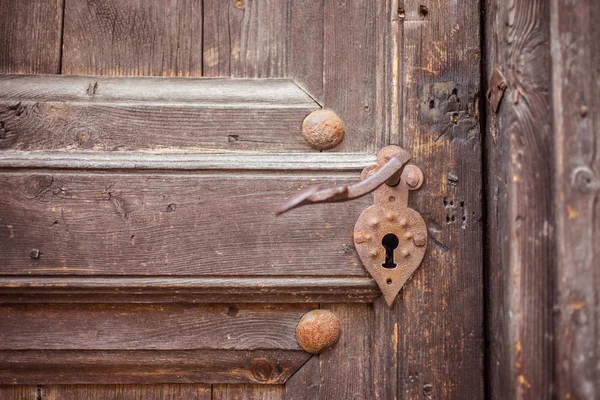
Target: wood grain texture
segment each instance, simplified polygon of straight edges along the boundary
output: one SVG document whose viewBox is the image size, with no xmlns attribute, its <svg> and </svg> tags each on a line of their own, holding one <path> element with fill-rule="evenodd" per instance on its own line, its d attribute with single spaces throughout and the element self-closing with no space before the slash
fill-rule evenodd
<svg viewBox="0 0 600 400">
<path fill-rule="evenodd" d="M 0 277 L 0 303 L 7 304 L 32 303 L 163 303 L 184 302 L 207 303 L 318 303 L 363 302 L 370 303 L 382 294 L 371 277 L 210 277 L 203 278 L 149 277 L 28 277 Z"/>
<path fill-rule="evenodd" d="M 174 351 L 141 351 L 137 350 L 107 351 L 58 350 L 54 351 L 30 350 L 0 351 L 0 383 L 75 384 L 145 384 L 168 383 L 189 383 L 282 384 L 307 361 L 310 355 L 302 351 L 262 350 L 248 351 L 199 350 Z"/>
<path fill-rule="evenodd" d="M 34 385 L 0 385 L 0 397 L 4 400 L 39 400 L 38 395 L 38 387 Z"/>
<path fill-rule="evenodd" d="M 304 365 L 289 378 L 285 385 L 285 400 L 311 400 L 320 399 L 320 389 L 321 385 L 319 356 L 315 355 L 310 358 Z"/>
<path fill-rule="evenodd" d="M 124 151 L 119 152 L 59 151 L 7 151 L 0 152 L 0 167 L 11 170 L 20 169 L 94 170 L 189 171 L 205 171 L 209 173 L 225 172 L 242 174 L 251 171 L 289 173 L 322 173 L 326 175 L 341 175 L 349 173 L 346 177 L 356 178 L 365 167 L 376 163 L 376 155 L 345 153 L 334 154 L 322 153 L 301 154 L 297 153 L 197 153 L 169 152 L 159 153 Z"/>
<path fill-rule="evenodd" d="M 287 44 L 289 28 L 288 7 L 288 1 L 270 0 L 204 0 L 204 31 L 203 35 L 204 45 L 203 53 L 204 65 L 204 76 L 225 76 L 239 78 L 278 78 L 287 76 Z"/>
<path fill-rule="evenodd" d="M 348 151 L 376 153 L 375 126 L 376 104 L 376 17 L 375 2 L 325 0 L 324 13 L 324 81 L 323 95 L 324 107 L 334 110 L 344 122 L 345 130 L 344 142 L 330 151 Z"/>
<path fill-rule="evenodd" d="M 301 125 L 306 115 L 320 107 L 302 90 L 289 80 L 231 80 L 227 79 L 76 77 L 57 76 L 7 76 L 0 78 L 0 148 L 18 150 L 49 150 L 53 149 L 111 151 L 141 150 L 146 151 L 237 151 L 241 150 L 303 152 L 309 149 L 302 138 Z"/>
<path fill-rule="evenodd" d="M 400 94 L 402 89 L 403 48 L 402 44 L 403 30 L 403 24 L 405 16 L 403 9 L 398 0 L 377 0 L 376 5 L 376 115 L 375 139 L 378 148 L 391 144 L 401 144 L 401 128 L 403 120 Z"/>
<path fill-rule="evenodd" d="M 42 387 L 42 400 L 110 400 L 114 399 L 125 400 L 135 400 L 139 399 L 156 400 L 168 399 L 211 400 L 211 389 L 210 385 L 185 384 L 164 384 L 162 385 L 50 385 Z"/>
<path fill-rule="evenodd" d="M 552 79 L 555 162 L 555 178 L 556 252 L 555 305 L 556 309 L 554 329 L 554 397 L 561 399 L 590 399 L 600 397 L 600 372 L 598 365 L 600 358 L 600 272 L 600 141 L 600 69 L 600 55 L 598 49 L 600 31 L 597 22 L 600 18 L 600 2 L 590 0 L 574 3 L 570 1 L 556 0 L 551 2 L 551 33 Z"/>
<path fill-rule="evenodd" d="M 127 1 L 113 0 L 65 0 L 65 9 L 63 43 L 62 72 L 66 74 L 182 76 L 202 76 L 202 0 L 156 0 L 152 1 L 142 0 Z"/>
<path fill-rule="evenodd" d="M 212 390 L 212 400 L 279 400 L 284 399 L 284 386 L 280 385 L 213 385 Z"/>
<path fill-rule="evenodd" d="M 51 74 L 60 73 L 61 51 L 61 36 L 63 13 L 63 0 L 3 0 L 0 4 L 0 49 L 0 74 L 9 73 L 44 73 Z"/>
<path fill-rule="evenodd" d="M 164 305 L 58 305 L 0 305 L 0 324 L 3 328 L 0 334 L 0 350 L 25 350 L 29 349 L 52 350 L 193 350 L 197 349 L 228 350 L 248 350 L 267 349 L 300 350 L 295 338 L 296 326 L 303 314 L 316 307 L 310 304 L 289 306 L 285 305 L 209 305 L 174 304 Z"/>
<path fill-rule="evenodd" d="M 0 173 L 0 185 L 4 191 L 0 199 L 1 236 L 0 246 L 3 262 L 0 266 L 0 273 L 4 275 L 78 275 L 247 276 L 367 276 L 352 245 L 351 235 L 356 218 L 371 201 L 365 198 L 346 203 L 308 207 L 276 218 L 274 211 L 285 199 L 304 187 L 320 183 L 331 186 L 354 180 L 354 175 L 322 175 L 317 179 L 311 174 L 288 175 L 283 179 L 273 174 L 244 175 L 214 174 L 149 174 L 63 173 L 46 171 L 42 173 Z M 37 259 L 30 256 L 31 249 L 38 249 L 42 253 Z"/>
<path fill-rule="evenodd" d="M 486 167 L 487 171 L 488 249 L 487 261 L 488 269 L 487 294 L 488 310 L 487 325 L 489 346 L 488 361 L 488 395 L 494 399 L 551 399 L 552 369 L 553 299 L 554 259 L 553 162 L 550 62 L 550 4 L 544 1 L 526 1 L 500 2 L 486 1 L 486 81 L 498 67 L 507 79 L 507 88 L 496 115 L 487 105 Z"/>
<path fill-rule="evenodd" d="M 288 76 L 292 77 L 296 83 L 310 94 L 312 98 L 322 104 L 323 100 L 324 44 L 324 0 L 299 0 L 290 2 L 290 21 L 288 61 Z"/>
<path fill-rule="evenodd" d="M 319 399 L 330 400 L 346 399 L 351 400 L 362 400 L 371 399 L 373 393 L 371 376 L 371 347 L 373 319 L 372 311 L 370 306 L 361 304 L 351 305 L 328 305 L 324 308 L 333 312 L 339 319 L 341 323 L 340 327 L 341 333 L 338 342 L 330 349 L 325 351 L 319 355 L 320 365 L 321 386 Z"/>
<path fill-rule="evenodd" d="M 398 398 L 455 398 L 465 396 L 475 399 L 484 397 L 484 353 L 482 230 L 482 191 L 481 146 L 479 116 L 480 78 L 480 26 L 478 2 L 431 2 L 405 1 L 403 5 L 405 14 L 403 38 L 404 54 L 402 106 L 404 132 L 402 146 L 412 153 L 412 162 L 424 169 L 425 181 L 421 188 L 411 193 L 409 205 L 423 215 L 428 228 L 429 245 L 423 262 L 399 294 L 395 306 L 399 333 L 398 356 Z"/>
</svg>

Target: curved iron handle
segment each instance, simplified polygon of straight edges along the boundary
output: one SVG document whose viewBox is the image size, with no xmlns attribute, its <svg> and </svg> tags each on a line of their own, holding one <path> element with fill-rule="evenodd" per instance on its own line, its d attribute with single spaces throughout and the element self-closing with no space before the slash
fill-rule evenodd
<svg viewBox="0 0 600 400">
<path fill-rule="evenodd" d="M 358 198 L 372 192 L 380 186 L 385 183 L 391 186 L 395 186 L 399 183 L 402 172 L 411 157 L 409 153 L 402 149 L 402 150 L 390 156 L 386 163 L 375 173 L 360 182 L 349 185 L 344 185 L 332 188 L 322 188 L 318 186 L 309 187 L 301 191 L 294 196 L 276 211 L 276 215 L 280 215 L 295 208 L 306 205 L 321 203 L 344 202 Z"/>
</svg>

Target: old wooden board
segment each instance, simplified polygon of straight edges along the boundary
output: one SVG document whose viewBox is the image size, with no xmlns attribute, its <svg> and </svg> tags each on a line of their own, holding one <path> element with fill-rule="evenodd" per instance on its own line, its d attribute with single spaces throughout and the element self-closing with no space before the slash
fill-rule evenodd
<svg viewBox="0 0 600 400">
<path fill-rule="evenodd" d="M 246 150 L 263 151 L 306 151 L 310 149 L 303 140 L 301 130 L 302 120 L 311 112 L 321 107 L 290 80 L 185 79 L 43 76 L 5 76 L 0 79 L 0 126 L 4 133 L 0 138 L 0 148 L 15 150 L 47 150 L 51 149 L 113 151 L 164 151 L 225 152 Z"/>
<path fill-rule="evenodd" d="M 550 398 L 550 387 L 552 380 L 552 290 L 554 256 L 553 163 L 553 152 L 551 119 L 549 26 L 550 7 L 547 1 L 490 2 L 486 4 L 486 33 L 488 40 L 486 55 L 486 79 L 490 78 L 495 68 L 499 69 L 507 80 L 507 88 L 496 115 L 487 105 L 486 153 L 488 216 L 487 292 L 488 310 L 487 325 L 489 345 L 488 372 L 488 392 L 493 399 L 517 398 Z"/>
<path fill-rule="evenodd" d="M 202 0 L 179 0 L 174 4 L 164 0 L 149 1 L 145 0 L 124 1 L 116 0 L 91 1 L 65 0 L 62 64 L 62 74 L 119 75 L 202 76 Z"/>
<path fill-rule="evenodd" d="M 61 57 L 61 37 L 63 14 L 63 0 L 5 0 L 0 3 L 0 62 L 0 74 L 13 73 L 30 73 L 53 74 L 60 73 Z"/>
<path fill-rule="evenodd" d="M 403 91 L 402 95 L 403 135 L 401 145 L 411 151 L 414 163 L 424 169 L 425 181 L 420 189 L 411 193 L 409 205 L 419 211 L 425 220 L 429 232 L 427 253 L 422 264 L 402 290 L 396 301 L 395 309 L 398 327 L 398 392 L 393 394 L 399 398 L 452 398 L 464 396 L 484 398 L 484 337 L 483 314 L 482 182 L 479 102 L 480 94 L 480 27 L 478 2 L 430 2 L 406 1 L 403 6 Z M 393 340 L 383 342 L 380 351 L 389 351 L 389 346 L 395 346 Z M 386 335 L 395 337 L 394 326 L 389 324 Z M 392 322 L 383 313 L 380 320 Z"/>
</svg>

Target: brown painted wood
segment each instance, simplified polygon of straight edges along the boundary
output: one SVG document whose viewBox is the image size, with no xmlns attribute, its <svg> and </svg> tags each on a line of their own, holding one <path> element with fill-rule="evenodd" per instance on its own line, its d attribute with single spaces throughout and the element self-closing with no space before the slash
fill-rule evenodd
<svg viewBox="0 0 600 400">
<path fill-rule="evenodd" d="M 236 78 L 278 78 L 287 76 L 287 44 L 289 28 L 288 9 L 288 1 L 270 0 L 240 0 L 236 1 L 204 0 L 204 7 L 204 72 L 204 76 L 228 76 Z"/>
<path fill-rule="evenodd" d="M 29 349 L 52 350 L 178 350 L 209 349 L 246 350 L 267 349 L 300 350 L 295 338 L 296 325 L 302 316 L 316 305 L 203 305 L 181 304 L 147 305 L 83 305 L 58 304 L 54 305 L 0 305 L 0 324 L 2 328 L 0 350 L 25 350 Z"/>
<path fill-rule="evenodd" d="M 0 74 L 9 73 L 46 73 L 51 74 L 60 72 L 61 51 L 61 38 L 63 7 L 63 0 L 3 0 L 0 4 L 0 61 Z"/>
<path fill-rule="evenodd" d="M 398 356 L 398 398 L 453 398 L 467 396 L 474 399 L 484 397 L 484 360 L 482 226 L 482 185 L 479 107 L 480 89 L 480 30 L 478 2 L 433 2 L 405 1 L 404 6 L 403 53 L 404 57 L 402 102 L 404 127 L 402 145 L 412 153 L 414 163 L 424 169 L 425 181 L 420 189 L 411 193 L 409 205 L 421 213 L 428 227 L 428 248 L 423 263 L 400 292 L 395 305 L 399 333 Z M 394 334 L 390 325 L 386 334 Z"/>
<path fill-rule="evenodd" d="M 212 398 L 214 400 L 279 400 L 284 398 L 284 386 L 278 385 L 213 385 Z"/>
<path fill-rule="evenodd" d="M 342 143 L 331 151 L 357 151 L 371 153 L 376 153 L 375 143 L 376 87 L 376 43 L 376 17 L 375 2 L 325 0 L 324 13 L 324 86 L 323 90 L 324 106 L 336 112 L 344 122 L 346 134 Z"/>
<path fill-rule="evenodd" d="M 555 178 L 554 207 L 556 218 L 556 255 L 554 343 L 554 383 L 553 397 L 563 399 L 590 399 L 600 397 L 600 373 L 598 366 L 600 343 L 600 304 L 598 300 L 600 292 L 600 277 L 598 270 L 600 263 L 600 136 L 600 73 L 598 68 L 600 61 L 598 47 L 600 32 L 597 22 L 600 18 L 600 3 L 591 0 L 574 3 L 559 0 L 551 2 L 551 30 L 552 78 L 555 162 Z"/>
<path fill-rule="evenodd" d="M 253 175 L 122 174 L 37 172 L 0 174 L 0 184 L 3 188 L 0 211 L 2 222 L 0 248 L 4 256 L 0 269 L 3 275 L 125 275 L 250 276 L 367 276 L 351 243 L 351 235 L 357 215 L 371 202 L 365 198 L 346 203 L 307 208 L 278 217 L 274 216 L 274 210 L 299 188 L 319 183 L 331 185 L 354 181 L 354 177 L 333 176 L 312 181 L 309 175 L 288 175 L 284 180 L 273 174 Z M 31 249 L 38 249 L 43 253 L 37 259 L 30 256 Z M 326 254 L 327 263 L 336 268 L 323 268 L 323 258 Z"/>
<path fill-rule="evenodd" d="M 0 351 L 0 383 L 76 384 L 124 384 L 191 383 L 282 384 L 307 361 L 310 355 L 301 351 L 266 350 L 242 351 L 207 350 L 165 351 L 149 350 L 123 351 L 106 351 L 58 350 L 54 351 L 30 350 Z"/>
<path fill-rule="evenodd" d="M 326 400 L 349 399 L 371 399 L 372 388 L 371 357 L 371 344 L 372 312 L 370 306 L 359 304 L 352 305 L 329 305 L 322 307 L 331 311 L 339 318 L 341 323 L 340 328 L 341 332 L 339 340 L 331 349 L 325 351 L 319 355 L 320 365 L 321 386 L 319 399 Z"/>
<path fill-rule="evenodd" d="M 489 311 L 487 321 L 489 348 L 488 368 L 489 396 L 495 399 L 538 399 L 551 398 L 552 372 L 553 290 L 555 251 L 553 213 L 553 159 L 550 63 L 550 6 L 548 2 L 536 1 L 494 2 L 486 1 L 486 81 L 495 68 L 499 68 L 507 80 L 507 88 L 496 115 L 487 105 L 486 167 L 487 171 L 488 253 L 487 299 Z"/>
<path fill-rule="evenodd" d="M 38 395 L 38 387 L 34 385 L 0 385 L 0 398 L 7 400 L 39 400 Z"/>
<path fill-rule="evenodd" d="M 112 0 L 93 1 L 89 0 L 65 0 L 65 15 L 63 41 L 62 72 L 66 74 L 184 76 L 202 76 L 202 0 L 153 1 L 141 0 L 128 1 Z"/>
<path fill-rule="evenodd" d="M 289 80 L 239 80 L 215 79 L 80 77 L 50 76 L 7 76 L 0 78 L 0 127 L 4 133 L 0 138 L 0 148 L 15 150 L 54 150 L 141 151 L 234 151 L 238 150 L 304 152 L 310 149 L 302 138 L 301 125 L 304 118 L 319 107 L 305 92 Z"/>
<path fill-rule="evenodd" d="M 208 385 L 186 384 L 165 384 L 163 385 L 51 385 L 42 387 L 42 400 L 109 400 L 113 399 L 126 400 L 146 399 L 150 400 L 173 399 L 206 400 L 211 400 L 211 387 Z"/>
</svg>

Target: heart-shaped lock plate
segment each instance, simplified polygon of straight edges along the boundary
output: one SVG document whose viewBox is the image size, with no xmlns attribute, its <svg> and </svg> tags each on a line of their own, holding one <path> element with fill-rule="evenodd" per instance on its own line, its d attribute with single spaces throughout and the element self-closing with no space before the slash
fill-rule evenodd
<svg viewBox="0 0 600 400">
<path fill-rule="evenodd" d="M 423 175 L 421 169 L 413 165 L 406 165 L 403 170 L 399 181 L 394 187 L 384 183 L 374 191 L 374 204 L 365 210 L 358 219 L 354 231 L 354 242 L 359 256 L 364 266 L 379 286 L 388 305 L 391 306 L 400 290 L 419 266 L 424 256 L 427 245 L 427 230 L 424 220 L 418 212 L 408 207 L 408 194 L 410 190 L 418 189 L 423 182 Z M 397 146 L 387 146 L 378 153 L 378 164 L 365 168 L 362 174 L 363 180 L 374 174 L 392 157 L 403 150 Z"/>
</svg>

